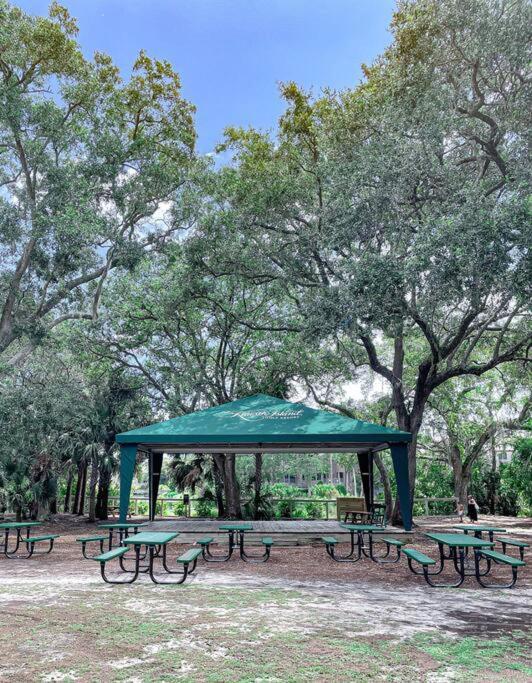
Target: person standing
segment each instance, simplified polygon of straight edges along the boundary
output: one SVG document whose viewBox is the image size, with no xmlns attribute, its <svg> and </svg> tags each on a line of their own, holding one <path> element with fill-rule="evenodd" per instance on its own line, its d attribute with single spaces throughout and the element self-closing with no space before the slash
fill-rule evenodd
<svg viewBox="0 0 532 683">
<path fill-rule="evenodd" d="M 478 521 L 478 506 L 473 496 L 469 494 L 468 499 L 467 510 L 467 514 L 469 518 L 472 522 Z"/>
</svg>

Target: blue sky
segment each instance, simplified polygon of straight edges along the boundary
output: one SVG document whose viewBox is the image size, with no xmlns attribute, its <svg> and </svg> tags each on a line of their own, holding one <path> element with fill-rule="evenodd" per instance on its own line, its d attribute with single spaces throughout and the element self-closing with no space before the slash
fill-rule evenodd
<svg viewBox="0 0 532 683">
<path fill-rule="evenodd" d="M 127 74 L 140 48 L 144 48 L 151 56 L 168 59 L 181 75 L 184 95 L 197 106 L 196 123 L 199 136 L 198 148 L 201 153 L 210 151 L 221 138 L 225 125 L 274 128 L 283 106 L 278 94 L 278 82 L 292 80 L 317 92 L 325 86 L 338 89 L 354 85 L 361 79 L 360 63 L 369 63 L 389 44 L 391 37 L 387 29 L 395 2 L 391 0 L 61 0 L 79 22 L 79 41 L 87 57 L 97 50 L 110 54 L 118 66 Z M 13 2 L 31 14 L 47 14 L 48 0 L 19 0 Z"/>
</svg>

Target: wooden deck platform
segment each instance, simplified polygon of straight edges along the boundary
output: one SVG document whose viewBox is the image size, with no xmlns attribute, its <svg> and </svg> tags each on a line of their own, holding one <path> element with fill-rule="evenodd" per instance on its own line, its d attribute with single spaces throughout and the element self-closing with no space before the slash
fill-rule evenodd
<svg viewBox="0 0 532 683">
<path fill-rule="evenodd" d="M 275 540 L 297 545 L 311 543 L 319 539 L 324 535 L 334 535 L 343 540 L 348 540 L 350 533 L 343 529 L 336 520 L 285 520 L 275 521 L 255 521 L 251 522 L 255 531 L 247 533 L 272 536 Z M 225 524 L 224 520 L 192 519 L 158 520 L 150 523 L 143 529 L 153 531 L 159 531 L 178 532 L 185 542 L 189 542 L 200 536 L 208 534 L 215 537 L 219 536 L 225 538 L 225 532 L 219 532 L 219 526 Z M 395 534 L 409 534 L 403 529 L 392 527 L 387 527 L 378 533 Z"/>
</svg>

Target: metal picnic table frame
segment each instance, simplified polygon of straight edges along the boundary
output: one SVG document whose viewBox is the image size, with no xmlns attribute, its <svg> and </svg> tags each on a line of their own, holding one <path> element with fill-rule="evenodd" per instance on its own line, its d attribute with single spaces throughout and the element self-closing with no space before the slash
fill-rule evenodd
<svg viewBox="0 0 532 683">
<path fill-rule="evenodd" d="M 340 523 L 340 527 L 350 532 L 350 551 L 347 555 L 341 556 L 336 555 L 333 546 L 326 544 L 326 550 L 329 556 L 334 560 L 338 562 L 347 562 L 354 563 L 365 557 L 377 563 L 382 563 L 388 555 L 390 550 L 389 548 L 384 556 L 379 557 L 374 554 L 373 541 L 373 533 L 378 532 L 382 533 L 384 531 L 383 526 L 362 524 L 352 524 Z M 364 535 L 366 535 L 368 540 L 367 547 L 364 541 Z"/>
<path fill-rule="evenodd" d="M 146 525 L 146 522 L 128 523 L 107 523 L 99 524 L 97 528 L 107 530 L 109 535 L 108 546 L 109 550 L 111 550 L 113 546 L 113 536 L 115 529 L 118 533 L 119 539 L 118 545 L 123 545 L 123 540 L 129 536 L 129 531 L 133 530 L 133 534 L 137 534 L 139 528 Z"/>
<path fill-rule="evenodd" d="M 3 554 L 10 559 L 27 559 L 34 554 L 34 544 L 28 544 L 28 554 L 24 555 L 16 555 L 21 543 L 25 541 L 22 535 L 23 530 L 26 529 L 26 538 L 30 538 L 30 529 L 31 529 L 37 526 L 42 526 L 42 522 L 32 521 L 27 522 L 8 522 L 0 523 L 0 531 L 4 531 Z M 11 551 L 9 548 L 9 539 L 10 531 L 16 531 L 16 541 L 15 546 Z"/>
<path fill-rule="evenodd" d="M 248 523 L 229 523 L 218 526 L 220 531 L 227 532 L 228 536 L 228 550 L 226 554 L 222 555 L 212 555 L 208 544 L 203 547 L 203 559 L 207 562 L 227 562 L 232 556 L 235 548 L 238 548 L 240 558 L 244 561 L 265 561 L 269 556 L 269 551 L 265 556 L 259 557 L 248 555 L 245 551 L 245 542 L 244 540 L 246 532 L 254 530 L 253 525 Z"/>
<path fill-rule="evenodd" d="M 475 551 L 492 548 L 495 543 L 466 534 L 448 533 L 428 533 L 424 535 L 437 543 L 439 552 L 439 564 L 434 571 L 429 572 L 425 565 L 422 572 L 414 570 L 409 559 L 409 568 L 415 574 L 422 574 L 430 585 L 434 587 L 460 587 L 467 576 L 474 576 L 478 579 L 488 574 L 491 568 L 491 561 L 487 559 L 487 568 L 482 572 L 480 568 L 480 556 L 478 552 L 474 552 L 474 572 L 467 571 L 465 559 L 467 550 L 471 548 Z M 451 561 L 454 568 L 459 577 L 457 583 L 446 584 L 433 582 L 430 577 L 440 575 L 444 569 L 446 561 Z M 447 555 L 444 550 L 446 546 L 449 550 Z"/>
<path fill-rule="evenodd" d="M 105 575 L 105 562 L 100 562 L 101 574 L 105 582 L 115 584 L 130 584 L 135 582 L 142 573 L 147 573 L 154 584 L 180 584 L 184 582 L 188 575 L 192 574 L 196 567 L 197 561 L 193 560 L 191 570 L 186 563 L 181 571 L 174 571 L 169 568 L 167 562 L 167 547 L 179 534 L 175 532 L 141 532 L 123 538 L 123 546 L 134 546 L 134 557 L 119 556 L 120 567 L 123 573 L 132 575 L 130 579 L 124 580 L 113 580 Z M 161 563 L 166 574 L 180 576 L 178 581 L 163 581 L 154 574 L 154 562 L 157 558 L 161 558 Z M 125 565 L 125 560 L 134 560 L 134 569 L 128 569 Z M 142 557 L 140 553 L 142 546 L 146 546 L 147 552 Z M 140 564 L 147 554 L 147 564 Z"/>
</svg>

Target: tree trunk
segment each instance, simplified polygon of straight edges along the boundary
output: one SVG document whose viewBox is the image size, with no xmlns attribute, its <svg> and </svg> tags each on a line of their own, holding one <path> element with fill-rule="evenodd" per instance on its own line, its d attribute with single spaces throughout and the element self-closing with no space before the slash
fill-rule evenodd
<svg viewBox="0 0 532 683">
<path fill-rule="evenodd" d="M 64 502 L 64 512 L 67 513 L 70 511 L 70 503 L 72 487 L 73 477 L 72 466 L 69 464 L 67 478 L 65 495 Z"/>
<path fill-rule="evenodd" d="M 108 519 L 109 493 L 112 475 L 110 471 L 106 468 L 100 468 L 96 505 L 96 518 L 102 521 Z"/>
<path fill-rule="evenodd" d="M 81 517 L 84 513 L 85 501 L 87 478 L 87 473 L 88 467 L 87 463 L 83 463 L 81 475 L 81 481 L 79 498 L 78 507 L 76 511 L 77 515 Z"/>
<path fill-rule="evenodd" d="M 52 515 L 57 514 L 57 498 L 54 498 L 49 501 L 49 513 Z"/>
<path fill-rule="evenodd" d="M 392 518 L 393 510 L 393 499 L 390 481 L 388 473 L 379 453 L 374 453 L 373 455 L 374 461 L 379 471 L 381 480 L 383 486 L 386 509 L 386 519 L 389 520 Z"/>
<path fill-rule="evenodd" d="M 498 501 L 496 480 L 497 476 L 497 458 L 495 444 L 495 440 L 492 436 L 491 441 L 491 475 L 490 489 L 489 504 L 490 514 L 494 516 L 496 509 L 496 505 Z"/>
<path fill-rule="evenodd" d="M 34 521 L 38 519 L 39 511 L 39 505 L 38 501 L 34 500 L 33 500 L 30 505 L 30 520 Z"/>
<path fill-rule="evenodd" d="M 229 518 L 234 519 L 241 519 L 242 515 L 240 497 L 240 491 L 236 474 L 236 458 L 235 454 L 225 454 L 224 463 L 224 482 L 225 494 L 227 505 L 227 513 Z"/>
<path fill-rule="evenodd" d="M 261 453 L 256 453 L 254 457 L 255 459 L 254 488 L 254 503 L 253 507 L 254 513 L 254 519 L 256 520 L 260 519 L 261 494 L 262 480 L 262 473 L 263 457 Z"/>
<path fill-rule="evenodd" d="M 224 454 L 213 454 L 213 476 L 214 486 L 219 518 L 223 518 L 225 516 L 224 491 Z"/>
<path fill-rule="evenodd" d="M 91 459 L 91 473 L 89 487 L 89 511 L 88 522 L 96 522 L 96 494 L 99 475 L 98 461 L 97 455 L 94 454 Z"/>
<path fill-rule="evenodd" d="M 76 485 L 73 504 L 72 509 L 72 514 L 77 514 L 79 507 L 80 498 L 81 492 L 81 488 L 83 477 L 83 467 L 81 462 L 78 462 L 77 467 L 77 474 Z"/>
</svg>

